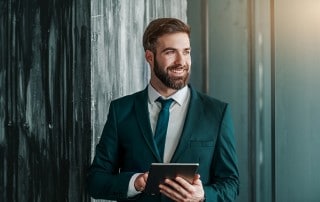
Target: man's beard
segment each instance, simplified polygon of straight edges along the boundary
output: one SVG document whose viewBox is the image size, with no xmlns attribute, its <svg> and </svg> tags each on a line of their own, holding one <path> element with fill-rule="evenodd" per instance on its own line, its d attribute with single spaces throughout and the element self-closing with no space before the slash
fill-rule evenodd
<svg viewBox="0 0 320 202">
<path fill-rule="evenodd" d="M 177 90 L 181 89 L 185 86 L 187 85 L 189 78 L 189 67 L 185 66 L 181 67 L 181 65 L 176 65 L 170 66 L 165 70 L 158 66 L 160 65 L 158 63 L 155 59 L 154 64 L 154 72 L 155 74 L 164 85 L 170 88 Z M 169 73 L 168 71 L 176 69 L 176 68 L 179 69 L 183 68 L 185 72 L 186 70 L 187 72 L 187 74 L 183 76 L 177 77 L 170 77 Z"/>
</svg>

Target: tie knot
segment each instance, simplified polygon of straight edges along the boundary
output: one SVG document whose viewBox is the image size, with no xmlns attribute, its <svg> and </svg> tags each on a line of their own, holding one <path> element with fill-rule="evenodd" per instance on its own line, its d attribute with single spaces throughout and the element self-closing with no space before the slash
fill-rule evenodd
<svg viewBox="0 0 320 202">
<path fill-rule="evenodd" d="M 171 104 L 172 104 L 173 100 L 172 98 L 168 99 L 163 99 L 162 97 L 158 97 L 156 101 L 160 102 L 163 110 L 168 110 L 169 109 Z"/>
</svg>

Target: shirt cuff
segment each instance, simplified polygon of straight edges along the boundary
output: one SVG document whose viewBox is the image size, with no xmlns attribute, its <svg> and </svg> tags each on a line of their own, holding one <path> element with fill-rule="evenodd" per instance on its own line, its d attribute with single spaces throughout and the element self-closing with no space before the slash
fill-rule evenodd
<svg viewBox="0 0 320 202">
<path fill-rule="evenodd" d="M 137 173 L 135 174 L 131 177 L 131 178 L 129 182 L 128 189 L 128 191 L 127 196 L 129 197 L 133 197 L 140 193 L 141 193 L 141 191 L 137 191 L 134 186 L 134 183 L 137 177 L 141 174 L 143 173 Z"/>
</svg>

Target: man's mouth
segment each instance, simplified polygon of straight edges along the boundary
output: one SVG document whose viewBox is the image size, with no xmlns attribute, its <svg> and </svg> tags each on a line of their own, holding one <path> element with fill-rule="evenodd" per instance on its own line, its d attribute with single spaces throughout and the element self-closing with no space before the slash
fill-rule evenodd
<svg viewBox="0 0 320 202">
<path fill-rule="evenodd" d="M 184 71 L 184 69 L 180 68 L 182 69 L 172 69 L 171 71 L 178 74 L 181 73 L 185 72 Z"/>
<path fill-rule="evenodd" d="M 185 73 L 188 69 L 184 67 L 174 67 L 170 68 L 167 70 L 177 76 L 181 76 L 181 75 L 185 74 Z"/>
</svg>

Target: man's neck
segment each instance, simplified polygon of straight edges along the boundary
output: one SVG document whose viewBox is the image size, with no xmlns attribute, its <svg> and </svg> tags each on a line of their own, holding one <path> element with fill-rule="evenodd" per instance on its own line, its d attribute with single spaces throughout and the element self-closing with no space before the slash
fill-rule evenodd
<svg viewBox="0 0 320 202">
<path fill-rule="evenodd" d="M 155 83 L 151 81 L 150 83 L 154 89 L 164 97 L 168 97 L 172 95 L 178 91 L 175 89 L 170 88 L 161 83 L 159 84 Z"/>
</svg>

